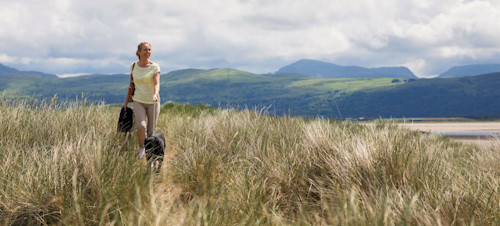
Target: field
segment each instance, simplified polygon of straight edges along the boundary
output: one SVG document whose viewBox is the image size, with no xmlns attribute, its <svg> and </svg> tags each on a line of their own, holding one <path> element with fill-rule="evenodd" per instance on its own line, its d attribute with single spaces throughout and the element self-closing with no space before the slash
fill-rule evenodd
<svg viewBox="0 0 500 226">
<path fill-rule="evenodd" d="M 167 137 L 166 159 L 159 175 L 152 172 L 145 161 L 136 159 L 138 146 L 135 134 L 116 133 L 116 126 L 119 109 L 106 105 L 81 102 L 58 103 L 55 98 L 41 104 L 0 99 L 0 225 L 43 225 L 47 224 L 96 225 L 286 225 L 500 225 L 500 147 L 498 143 L 490 149 L 482 149 L 474 145 L 464 144 L 445 137 L 420 133 L 391 123 L 377 122 L 365 125 L 357 123 L 295 117 L 270 117 L 263 109 L 239 111 L 169 103 L 162 107 L 158 127 Z"/>
</svg>

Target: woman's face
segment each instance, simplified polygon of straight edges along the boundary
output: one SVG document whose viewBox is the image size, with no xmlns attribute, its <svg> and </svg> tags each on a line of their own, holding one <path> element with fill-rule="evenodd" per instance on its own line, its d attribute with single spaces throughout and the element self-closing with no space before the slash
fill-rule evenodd
<svg viewBox="0 0 500 226">
<path fill-rule="evenodd" d="M 147 59 L 151 56 L 151 52 L 152 52 L 151 48 L 149 44 L 145 44 L 141 49 L 139 52 L 139 54 L 142 60 L 143 58 L 146 59 Z"/>
</svg>

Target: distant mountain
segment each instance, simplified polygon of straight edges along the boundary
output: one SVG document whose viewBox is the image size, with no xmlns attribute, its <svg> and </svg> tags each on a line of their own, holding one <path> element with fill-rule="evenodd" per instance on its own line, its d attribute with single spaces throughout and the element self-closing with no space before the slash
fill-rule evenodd
<svg viewBox="0 0 500 226">
<path fill-rule="evenodd" d="M 279 69 L 276 73 L 296 73 L 315 78 L 373 78 L 377 77 L 396 78 L 411 78 L 416 79 L 417 78 L 407 67 L 389 67 L 371 68 L 367 68 L 356 66 L 342 66 L 330 63 L 315 60 L 303 59 Z"/>
<path fill-rule="evenodd" d="M 500 64 L 471 64 L 473 65 L 456 66 L 451 68 L 447 71 L 439 75 L 439 77 L 454 77 L 471 76 L 490 73 L 496 72 L 500 72 Z"/>
<path fill-rule="evenodd" d="M 0 65 L 0 74 L 8 74 L 17 73 L 20 71 L 14 68 L 8 67 L 1 64 Z"/>
<path fill-rule="evenodd" d="M 39 75 L 43 77 L 54 78 L 58 78 L 58 76 L 53 74 L 51 74 L 35 71 L 20 71 L 14 68 L 9 67 L 2 64 L 0 64 L 0 75 L 5 75 L 20 74 L 24 74 Z"/>
</svg>

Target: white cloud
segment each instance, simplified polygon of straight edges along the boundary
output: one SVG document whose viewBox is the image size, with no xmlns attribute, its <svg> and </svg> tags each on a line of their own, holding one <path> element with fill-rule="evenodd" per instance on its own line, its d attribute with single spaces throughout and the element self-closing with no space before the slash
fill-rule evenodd
<svg viewBox="0 0 500 226">
<path fill-rule="evenodd" d="M 39 1 L 33 0 L 20 0 L 2 3 L 0 22 L 0 63 L 5 63 L 23 70 L 40 70 L 51 73 L 63 74 L 72 73 L 122 73 L 134 59 L 137 42 L 146 40 L 152 43 L 154 61 L 161 63 L 163 72 L 188 67 L 208 68 L 219 67 L 233 67 L 254 72 L 272 72 L 285 65 L 302 58 L 311 58 L 352 65 L 371 66 L 388 66 L 407 65 L 418 74 L 437 74 L 459 63 L 499 62 L 500 44 L 497 40 L 500 35 L 500 1 L 422 0 L 390 0 L 379 2 L 367 0 L 297 0 L 293 1 L 281 0 L 272 1 L 258 0 L 219 0 L 209 1 L 187 0 L 181 1 L 165 0 L 128 1 L 116 0 L 103 1 L 91 0 L 84 1 L 58 0 Z"/>
<path fill-rule="evenodd" d="M 14 57 L 11 57 L 5 54 L 0 54 L 0 62 L 1 62 L 9 63 L 14 62 L 18 60 Z"/>
<path fill-rule="evenodd" d="M 58 77 L 63 78 L 75 77 L 83 75 L 89 75 L 86 73 L 75 73 L 73 74 L 62 74 L 58 75 Z"/>
<path fill-rule="evenodd" d="M 401 65 L 411 68 L 415 71 L 419 71 L 424 70 L 427 65 L 427 61 L 425 59 L 419 58 L 415 58 L 411 59 L 407 59 L 409 60 Z M 425 76 L 420 75 L 420 76 L 425 77 L 434 77 L 438 75 L 423 75 Z"/>
</svg>

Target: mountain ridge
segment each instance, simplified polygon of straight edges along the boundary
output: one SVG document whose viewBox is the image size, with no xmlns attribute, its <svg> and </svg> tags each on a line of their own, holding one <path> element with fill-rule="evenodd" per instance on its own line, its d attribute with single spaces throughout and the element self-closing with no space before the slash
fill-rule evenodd
<svg viewBox="0 0 500 226">
<path fill-rule="evenodd" d="M 34 71 L 21 71 L 17 69 L 10 67 L 4 65 L 0 63 L 0 75 L 19 74 L 33 74 L 38 75 L 49 78 L 58 78 L 58 76 L 56 75 L 42 72 Z"/>
<path fill-rule="evenodd" d="M 500 64 L 470 64 L 468 65 L 454 66 L 439 75 L 438 77 L 457 77 L 472 76 L 476 75 L 492 73 L 496 72 L 500 72 Z"/>
<path fill-rule="evenodd" d="M 369 68 L 358 66 L 344 66 L 322 61 L 307 59 L 302 59 L 280 68 L 274 73 L 264 74 L 262 75 L 278 77 L 294 75 L 297 77 L 306 76 L 312 78 L 373 78 L 378 77 L 419 79 L 409 68 L 403 66 L 385 67 L 379 67 Z M 444 78 L 455 77 L 472 76 L 497 72 L 500 72 L 500 64 L 471 64 L 467 65 L 454 66 L 437 76 L 436 78 Z M 9 67 L 0 63 L 0 75 L 19 74 L 33 74 L 51 78 L 63 78 L 53 74 L 36 71 L 21 71 L 15 68 Z M 232 70 L 241 71 L 241 70 L 229 68 L 200 69 L 192 68 L 171 71 L 193 71 L 216 70 Z M 83 74 L 78 76 L 92 75 L 90 74 Z"/>
<path fill-rule="evenodd" d="M 357 66 L 343 66 L 331 63 L 316 60 L 306 59 L 302 59 L 281 68 L 275 73 L 294 73 L 303 74 L 315 78 L 372 78 L 376 77 L 399 78 L 407 78 L 416 79 L 419 78 L 412 73 L 408 68 L 402 66 L 394 67 L 388 67 L 368 68 Z"/>
</svg>

